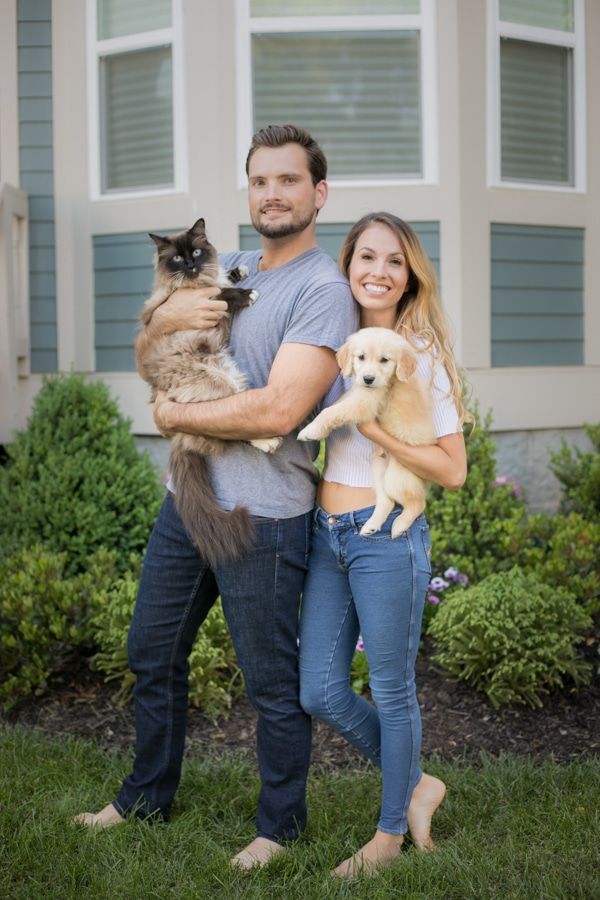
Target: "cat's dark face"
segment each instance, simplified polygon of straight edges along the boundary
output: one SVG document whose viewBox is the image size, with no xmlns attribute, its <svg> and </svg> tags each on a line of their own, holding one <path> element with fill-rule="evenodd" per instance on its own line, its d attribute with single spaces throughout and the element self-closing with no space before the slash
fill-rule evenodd
<svg viewBox="0 0 600 900">
<path fill-rule="evenodd" d="M 164 278 L 168 278 L 176 285 L 180 286 L 188 282 L 196 283 L 203 280 L 209 281 L 216 279 L 218 271 L 218 262 L 216 250 L 206 238 L 204 219 L 200 219 L 187 231 L 163 237 L 153 234 L 149 234 L 157 247 L 155 262 L 157 272 Z"/>
</svg>

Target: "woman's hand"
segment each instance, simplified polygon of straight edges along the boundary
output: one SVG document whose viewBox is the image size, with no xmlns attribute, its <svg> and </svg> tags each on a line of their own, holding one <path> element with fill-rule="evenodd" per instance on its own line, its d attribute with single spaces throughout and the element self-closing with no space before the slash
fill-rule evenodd
<svg viewBox="0 0 600 900">
<path fill-rule="evenodd" d="M 467 475 L 467 461 L 465 444 L 462 432 L 446 435 L 439 438 L 435 444 L 414 446 L 402 442 L 393 437 L 380 426 L 376 421 L 359 426 L 359 430 L 363 436 L 377 444 L 392 455 L 395 459 L 415 474 L 424 479 L 436 483 L 449 490 L 456 491 L 463 485 Z"/>
<path fill-rule="evenodd" d="M 179 288 L 160 306 L 156 309 L 152 317 L 151 325 L 158 333 L 167 334 L 185 330 L 201 330 L 210 328 L 217 324 L 227 311 L 227 303 L 219 298 L 220 289 L 216 287 L 204 287 L 202 288 Z"/>
</svg>

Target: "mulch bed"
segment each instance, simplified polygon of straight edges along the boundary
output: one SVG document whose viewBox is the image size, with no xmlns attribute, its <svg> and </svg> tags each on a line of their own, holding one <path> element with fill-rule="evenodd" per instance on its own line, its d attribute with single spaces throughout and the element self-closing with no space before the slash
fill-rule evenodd
<svg viewBox="0 0 600 900">
<path fill-rule="evenodd" d="M 485 695 L 475 691 L 467 683 L 453 684 L 437 672 L 426 650 L 417 662 L 417 684 L 423 724 L 423 757 L 434 754 L 446 761 L 479 760 L 482 753 L 492 756 L 507 754 L 532 757 L 537 763 L 552 757 L 559 763 L 566 763 L 587 754 L 600 754 L 600 661 L 597 644 L 591 644 L 583 651 L 596 670 L 590 685 L 574 693 L 567 687 L 546 697 L 541 710 L 519 705 L 502 713 L 494 709 Z M 26 698 L 10 711 L 0 715 L 0 721 L 41 729 L 48 737 L 57 738 L 67 735 L 92 738 L 103 750 L 133 750 L 135 738 L 133 704 L 121 708 L 115 700 L 115 684 L 104 684 L 101 675 L 91 672 L 87 660 L 78 660 L 43 696 Z M 228 717 L 211 723 L 199 710 L 190 710 L 188 733 L 188 753 L 212 751 L 216 756 L 240 752 L 254 756 L 255 732 L 255 714 L 246 698 L 235 701 Z M 339 767 L 361 763 L 362 756 L 324 724 L 315 722 L 313 732 L 313 765 Z"/>
</svg>

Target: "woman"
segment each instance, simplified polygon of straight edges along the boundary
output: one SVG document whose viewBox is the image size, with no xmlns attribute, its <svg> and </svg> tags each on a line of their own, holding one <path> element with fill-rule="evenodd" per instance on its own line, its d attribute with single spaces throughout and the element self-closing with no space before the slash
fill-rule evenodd
<svg viewBox="0 0 600 900">
<path fill-rule="evenodd" d="M 448 330 L 437 291 L 436 276 L 415 232 L 403 221 L 388 212 L 365 215 L 349 232 L 340 255 L 340 266 L 361 309 L 360 325 L 392 328 L 410 340 L 418 351 L 418 372 L 432 387 L 437 444 L 415 447 L 397 441 L 379 427 L 376 421 L 362 427 L 340 427 L 328 438 L 324 473 L 318 489 L 308 574 L 304 589 L 300 628 L 301 702 L 307 712 L 325 721 L 382 769 L 382 809 L 374 838 L 334 870 L 334 874 L 347 877 L 390 864 L 397 857 L 407 829 L 417 849 L 432 849 L 430 826 L 433 813 L 445 795 L 444 783 L 419 771 L 421 727 L 414 675 L 426 589 L 431 576 L 429 530 L 424 514 L 402 536 L 391 540 L 391 525 L 400 510 L 396 506 L 381 531 L 364 538 L 358 533 L 371 514 L 375 500 L 371 479 L 373 443 L 378 444 L 420 477 L 456 491 L 466 479 L 466 454 L 461 426 L 468 415 L 462 403 L 462 386 L 451 348 Z M 369 664 L 371 693 L 376 706 L 352 691 L 348 677 L 359 633 L 362 637 Z M 338 378 L 338 397 L 344 389 Z M 327 401 L 336 400 L 335 389 Z"/>
</svg>

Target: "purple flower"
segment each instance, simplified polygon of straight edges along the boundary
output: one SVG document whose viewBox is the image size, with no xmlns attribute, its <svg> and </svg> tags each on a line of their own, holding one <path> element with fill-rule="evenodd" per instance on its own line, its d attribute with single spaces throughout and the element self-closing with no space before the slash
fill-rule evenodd
<svg viewBox="0 0 600 900">
<path fill-rule="evenodd" d="M 457 576 L 457 582 L 461 584 L 467 584 L 469 580 L 468 576 L 467 575 L 463 573 L 459 573 Z"/>
<path fill-rule="evenodd" d="M 459 573 L 456 567 L 450 567 L 444 571 L 444 577 L 453 581 L 457 581 Z"/>
<path fill-rule="evenodd" d="M 359 651 L 363 652 L 365 648 L 364 643 L 361 637 L 359 637 L 359 638 L 356 645 L 356 650 Z"/>
<path fill-rule="evenodd" d="M 427 594 L 427 601 L 432 604 L 437 605 L 440 601 L 438 597 L 433 594 L 429 594 L 428 596 Z"/>
<path fill-rule="evenodd" d="M 440 592 L 445 590 L 449 586 L 449 582 L 440 577 L 434 577 L 428 585 L 428 589 L 433 591 Z"/>
</svg>

